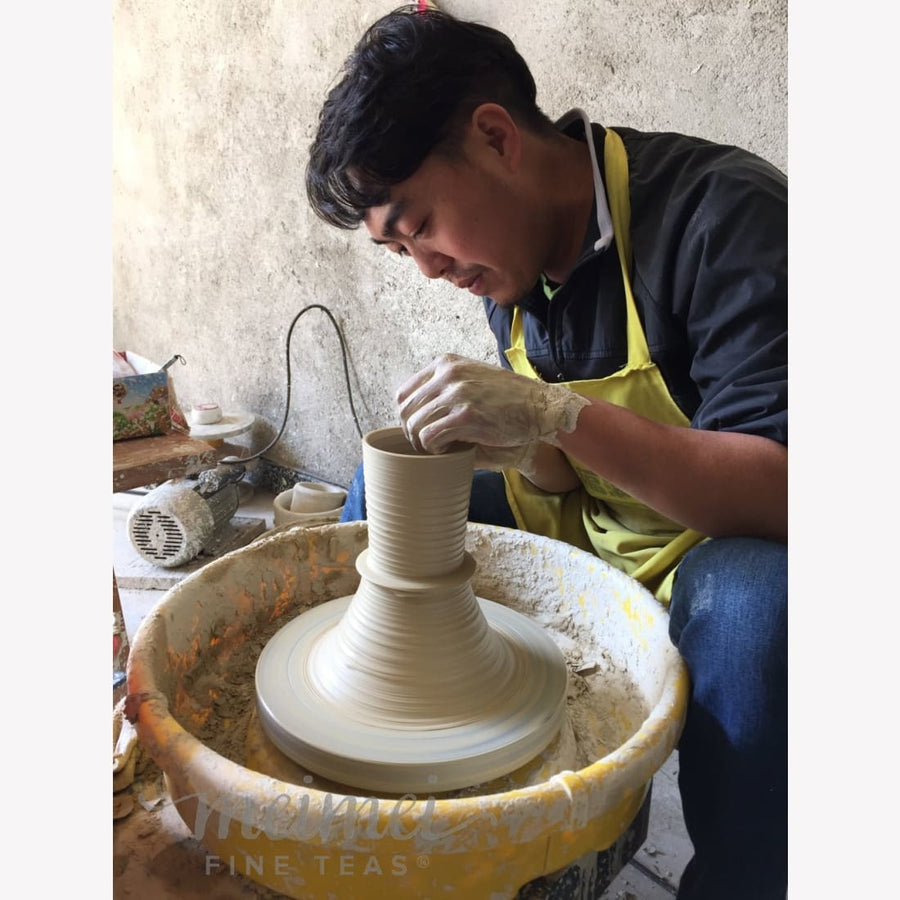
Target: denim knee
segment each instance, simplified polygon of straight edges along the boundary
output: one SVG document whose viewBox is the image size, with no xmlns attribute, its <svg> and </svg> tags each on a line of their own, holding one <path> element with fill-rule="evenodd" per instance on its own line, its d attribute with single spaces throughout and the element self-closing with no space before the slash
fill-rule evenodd
<svg viewBox="0 0 900 900">
<path fill-rule="evenodd" d="M 693 549 L 680 564 L 673 588 L 669 624 L 669 636 L 685 660 L 692 679 L 692 694 L 717 708 L 723 724 L 733 730 L 732 738 L 750 738 L 749 732 L 756 727 L 771 728 L 773 714 L 779 715 L 786 702 L 787 638 L 787 548 L 784 544 L 744 537 L 709 540 Z"/>
<path fill-rule="evenodd" d="M 679 646 L 684 630 L 689 621 L 704 618 L 738 626 L 742 620 L 749 620 L 750 627 L 765 623 L 776 635 L 786 630 L 787 606 L 787 545 L 761 539 L 738 537 L 711 539 L 692 549 L 679 564 L 673 588 L 670 609 L 669 633 L 674 645 Z"/>
</svg>

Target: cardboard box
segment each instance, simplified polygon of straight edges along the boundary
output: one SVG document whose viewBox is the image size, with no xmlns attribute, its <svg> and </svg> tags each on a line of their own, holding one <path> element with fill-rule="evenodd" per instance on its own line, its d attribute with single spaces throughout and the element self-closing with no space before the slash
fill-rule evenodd
<svg viewBox="0 0 900 900">
<path fill-rule="evenodd" d="M 164 434 L 172 430 L 169 390 L 168 373 L 160 370 L 160 366 L 126 350 L 125 355 L 127 361 L 138 374 L 113 378 L 113 441 Z"/>
</svg>

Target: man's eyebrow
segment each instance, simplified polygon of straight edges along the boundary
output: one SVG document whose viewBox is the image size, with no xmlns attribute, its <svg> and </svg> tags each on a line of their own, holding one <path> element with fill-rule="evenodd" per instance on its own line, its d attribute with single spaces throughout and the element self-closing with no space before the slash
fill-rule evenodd
<svg viewBox="0 0 900 900">
<path fill-rule="evenodd" d="M 398 221 L 403 214 L 408 205 L 406 200 L 401 199 L 394 202 L 390 207 L 382 229 L 382 235 L 384 240 L 374 238 L 370 239 L 375 243 L 380 245 L 392 241 L 396 236 L 396 225 Z"/>
</svg>

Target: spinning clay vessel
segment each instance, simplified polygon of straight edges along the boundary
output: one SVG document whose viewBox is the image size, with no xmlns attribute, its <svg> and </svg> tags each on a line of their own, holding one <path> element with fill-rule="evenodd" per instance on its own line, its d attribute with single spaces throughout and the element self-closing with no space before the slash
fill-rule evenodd
<svg viewBox="0 0 900 900">
<path fill-rule="evenodd" d="M 565 714 L 567 675 L 563 653 L 537 623 L 512 609 L 476 598 L 470 583 L 475 560 L 464 550 L 474 454 L 471 448 L 438 455 L 417 454 L 397 427 L 367 434 L 363 447 L 370 546 L 356 558 L 362 581 L 355 595 L 316 607 L 291 622 L 270 641 L 260 657 L 255 676 L 260 719 L 272 742 L 288 756 L 324 777 L 361 788 L 394 793 L 446 791 L 481 783 L 518 768 L 541 752 L 558 732 Z"/>
</svg>

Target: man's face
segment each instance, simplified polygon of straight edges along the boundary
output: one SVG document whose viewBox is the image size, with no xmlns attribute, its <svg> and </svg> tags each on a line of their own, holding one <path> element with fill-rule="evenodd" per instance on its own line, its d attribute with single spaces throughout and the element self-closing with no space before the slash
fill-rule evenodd
<svg viewBox="0 0 900 900">
<path fill-rule="evenodd" d="M 411 177 L 393 187 L 387 204 L 369 210 L 364 221 L 373 241 L 396 253 L 410 256 L 427 277 L 445 279 L 476 296 L 489 295 L 499 306 L 510 306 L 520 300 L 534 284 L 540 273 L 542 260 L 535 244 L 535 224 L 522 203 L 515 178 L 483 152 L 465 153 L 464 158 L 451 160 L 440 154 L 432 153 Z"/>
</svg>

